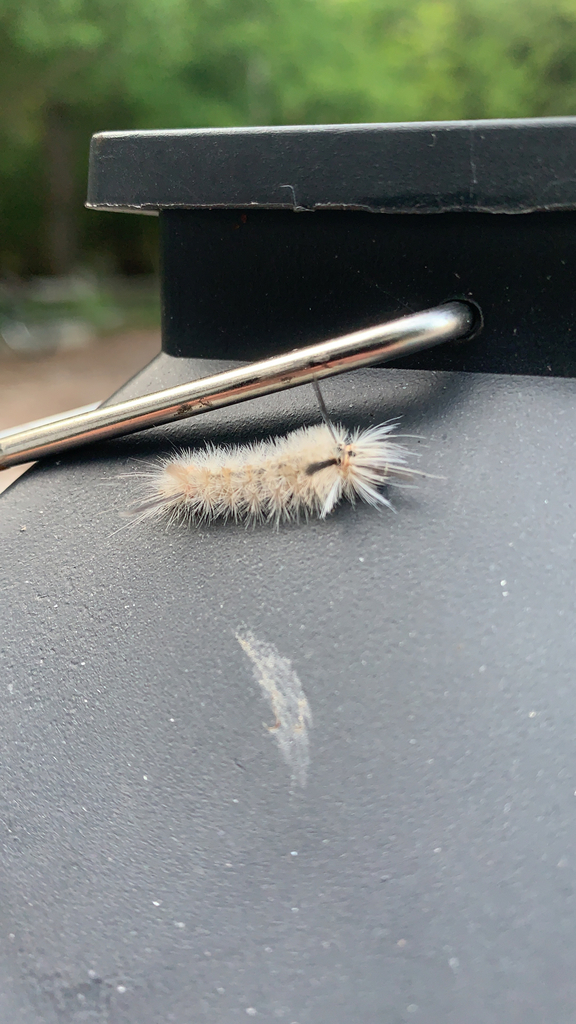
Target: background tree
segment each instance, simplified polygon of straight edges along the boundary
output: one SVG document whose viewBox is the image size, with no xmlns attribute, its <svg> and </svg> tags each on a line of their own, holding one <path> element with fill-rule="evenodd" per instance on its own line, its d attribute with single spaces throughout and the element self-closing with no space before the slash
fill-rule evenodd
<svg viewBox="0 0 576 1024">
<path fill-rule="evenodd" d="M 435 0 L 122 0 L 0 0 L 0 273 L 65 273 L 79 264 L 129 272 L 151 269 L 152 254 L 150 218 L 97 217 L 82 210 L 89 136 L 102 129 L 526 116 L 576 113 L 576 0 Z"/>
</svg>

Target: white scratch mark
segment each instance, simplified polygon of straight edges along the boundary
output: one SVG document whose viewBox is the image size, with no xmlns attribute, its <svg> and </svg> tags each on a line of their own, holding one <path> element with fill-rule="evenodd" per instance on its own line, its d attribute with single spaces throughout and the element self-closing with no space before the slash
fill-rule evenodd
<svg viewBox="0 0 576 1024">
<path fill-rule="evenodd" d="M 312 726 L 312 716 L 310 707 L 298 676 L 287 658 L 282 657 L 272 644 L 259 640 L 250 630 L 243 629 L 236 631 L 236 638 L 252 663 L 254 676 L 269 700 L 275 717 L 275 723 L 268 728 L 275 739 L 285 760 L 291 769 L 292 780 L 304 788 L 307 780 L 307 773 L 310 762 L 308 728 Z"/>
</svg>

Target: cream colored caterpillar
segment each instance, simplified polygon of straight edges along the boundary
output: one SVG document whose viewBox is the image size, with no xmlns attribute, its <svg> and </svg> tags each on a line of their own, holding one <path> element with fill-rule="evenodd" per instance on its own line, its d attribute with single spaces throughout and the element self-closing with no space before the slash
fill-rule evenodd
<svg viewBox="0 0 576 1024">
<path fill-rule="evenodd" d="M 153 518 L 185 519 L 197 523 L 221 518 L 247 522 L 268 521 L 279 522 L 314 515 L 325 518 L 343 497 L 353 502 L 357 497 L 374 506 L 392 506 L 380 489 L 384 484 L 410 481 L 417 472 L 406 466 L 408 451 L 391 436 L 397 425 L 393 422 L 351 430 L 326 420 L 323 424 L 298 429 L 286 436 L 240 446 L 208 446 L 201 450 L 186 450 L 163 461 L 157 469 L 150 472 L 150 496 L 134 511 L 139 519 Z"/>
</svg>

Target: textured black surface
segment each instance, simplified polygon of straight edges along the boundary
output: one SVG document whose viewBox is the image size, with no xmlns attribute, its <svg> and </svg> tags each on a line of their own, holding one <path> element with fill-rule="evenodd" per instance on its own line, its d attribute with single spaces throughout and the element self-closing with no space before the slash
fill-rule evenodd
<svg viewBox="0 0 576 1024">
<path fill-rule="evenodd" d="M 256 359 L 382 321 L 388 317 L 424 309 L 456 297 L 472 297 L 482 306 L 485 330 L 472 342 L 446 345 L 403 362 L 413 368 L 576 376 L 576 294 L 573 281 L 576 258 L 576 212 L 537 213 L 519 217 L 485 214 L 448 214 L 441 216 L 380 216 L 350 212 L 322 212 L 307 217 L 285 211 L 173 211 L 161 213 L 162 263 L 163 349 L 173 355 L 221 358 Z"/>
<path fill-rule="evenodd" d="M 463 1024 L 572 1024 L 576 1007 L 574 861 L 576 844 L 575 549 L 576 382 L 566 380 L 371 369 L 324 384 L 328 408 L 350 424 L 402 413 L 406 432 L 421 434 L 422 469 L 444 476 L 396 496 L 397 515 L 343 505 L 327 522 L 248 530 L 229 524 L 196 530 L 124 525 L 118 514 L 140 490 L 136 458 L 171 449 L 170 442 L 257 436 L 317 416 L 309 387 L 83 452 L 33 470 L 0 497 L 1 701 L 0 1011 L 17 1024 L 232 1024 L 250 1019 L 303 1024 Z M 234 634 L 244 625 L 294 663 L 314 716 L 308 786 L 295 788 L 270 732 L 271 713 Z M 121 393 L 128 396 L 213 368 L 163 356 Z"/>
<path fill-rule="evenodd" d="M 144 211 L 172 208 L 256 207 L 293 210 L 352 209 L 392 213 L 431 213 L 458 211 L 521 213 L 536 210 L 574 209 L 576 205 L 576 117 L 513 120 L 250 128 L 192 129 L 178 131 L 106 132 L 93 136 L 87 204 L 93 208 Z"/>
<path fill-rule="evenodd" d="M 509 374 L 572 374 L 574 213 L 548 212 L 510 218 L 502 213 L 574 207 L 573 121 L 171 133 L 96 137 L 91 199 L 134 208 L 176 205 L 288 206 L 288 210 L 163 211 L 163 354 L 117 396 L 130 397 L 211 372 L 227 364 L 184 357 L 251 358 L 464 294 L 483 307 L 487 327 L 477 341 L 432 352 L 422 366 L 491 371 L 483 374 L 373 369 L 334 379 L 322 387 L 332 413 L 352 425 L 399 415 L 425 470 L 441 477 L 395 495 L 397 515 L 343 505 L 327 522 L 250 530 L 224 523 L 196 530 L 127 524 L 120 514 L 140 492 L 139 463 L 183 443 L 249 440 L 318 419 L 309 387 L 86 450 L 35 468 L 0 497 L 1 697 L 0 1019 L 16 1024 L 231 1024 L 248 1019 L 295 1024 L 550 1024 L 572 1024 L 576 1007 L 574 864 L 576 841 L 576 702 L 574 691 L 576 381 Z M 292 779 L 269 725 L 274 717 L 235 633 L 246 628 L 293 663 L 313 712 L 307 787 Z M 325 204 L 388 211 L 387 218 L 360 211 L 293 213 Z M 458 215 L 399 217 L 392 212 L 469 211 Z"/>
</svg>

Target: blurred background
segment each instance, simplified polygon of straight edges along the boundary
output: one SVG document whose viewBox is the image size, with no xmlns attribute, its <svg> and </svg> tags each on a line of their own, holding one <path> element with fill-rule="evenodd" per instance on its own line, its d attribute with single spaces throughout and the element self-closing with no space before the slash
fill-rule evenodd
<svg viewBox="0 0 576 1024">
<path fill-rule="evenodd" d="M 159 350 L 159 306 L 157 290 L 157 219 L 84 210 L 89 139 L 95 131 L 119 129 L 508 117 L 576 114 L 576 0 L 121 0 L 0 0 L 0 429 L 106 397 Z M 0 475 L 0 488 L 9 481 L 6 473 Z"/>
</svg>

